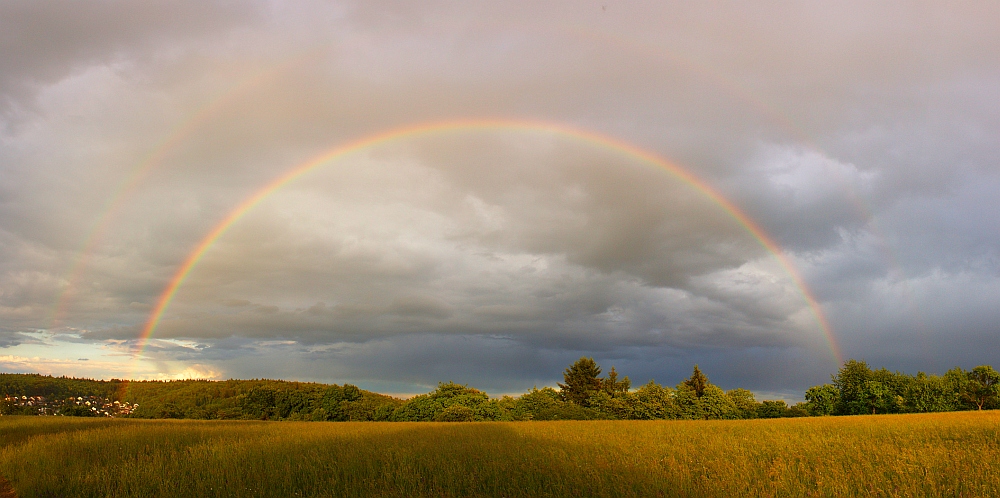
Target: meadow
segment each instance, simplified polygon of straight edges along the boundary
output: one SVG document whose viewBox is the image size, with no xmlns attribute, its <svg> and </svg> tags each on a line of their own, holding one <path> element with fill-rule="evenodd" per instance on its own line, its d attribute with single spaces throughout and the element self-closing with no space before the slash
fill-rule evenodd
<svg viewBox="0 0 1000 498">
<path fill-rule="evenodd" d="M 82 497 L 471 496 L 1000 496 L 1000 411 L 948 413 L 723 421 L 588 421 L 428 423 L 351 423 L 92 419 L 64 417 L 0 417 L 0 474 L 10 481 L 19 497 L 78 496 Z"/>
</svg>

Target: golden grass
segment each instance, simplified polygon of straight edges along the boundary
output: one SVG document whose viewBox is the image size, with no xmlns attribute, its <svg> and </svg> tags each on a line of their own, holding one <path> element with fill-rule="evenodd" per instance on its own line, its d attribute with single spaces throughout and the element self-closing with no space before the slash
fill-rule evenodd
<svg viewBox="0 0 1000 498">
<path fill-rule="evenodd" d="M 11 481 L 21 498 L 49 496 L 153 497 L 176 496 L 237 497 L 270 496 L 904 496 L 1000 496 L 1000 411 L 910 415 L 735 421 L 613 421 L 486 423 L 330 423 L 103 420 L 27 417 L 0 417 L 0 474 Z"/>
</svg>

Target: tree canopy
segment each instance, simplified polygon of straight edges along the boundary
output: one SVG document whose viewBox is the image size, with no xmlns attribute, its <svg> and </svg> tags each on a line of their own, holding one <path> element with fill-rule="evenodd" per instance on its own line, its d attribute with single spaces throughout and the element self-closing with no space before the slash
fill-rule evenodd
<svg viewBox="0 0 1000 498">
<path fill-rule="evenodd" d="M 603 382 L 599 377 L 601 369 L 592 358 L 582 357 L 564 371 L 564 383 L 557 383 L 561 390 L 561 395 L 563 400 L 582 406 L 587 406 L 589 398 L 596 392 L 601 390 Z"/>
<path fill-rule="evenodd" d="M 707 376 L 704 375 L 696 364 L 693 369 L 692 376 L 683 382 L 686 386 L 692 389 L 697 397 L 703 397 L 706 387 L 710 385 Z"/>
<path fill-rule="evenodd" d="M 593 358 L 583 357 L 566 368 L 558 390 L 550 387 L 534 388 L 519 397 L 492 398 L 483 391 L 453 382 L 440 382 L 434 391 L 404 400 L 367 391 L 350 384 L 338 385 L 267 380 L 103 381 L 24 374 L 0 374 L 0 415 L 118 416 L 154 418 L 344 421 L 505 421 L 595 419 L 723 419 L 931 412 L 958 410 L 986 410 L 1000 407 L 1000 374 L 989 365 L 979 365 L 968 371 L 956 367 L 939 376 L 919 372 L 915 375 L 872 368 L 864 361 L 847 360 L 832 378 L 831 383 L 810 387 L 804 394 L 805 402 L 790 406 L 783 400 L 757 401 L 752 391 L 738 388 L 726 391 L 712 383 L 696 364 L 691 375 L 672 388 L 652 381 L 633 389 L 630 379 L 613 367 L 601 378 L 602 369 Z M 115 401 L 134 407 L 126 412 L 94 408 L 109 406 Z"/>
</svg>

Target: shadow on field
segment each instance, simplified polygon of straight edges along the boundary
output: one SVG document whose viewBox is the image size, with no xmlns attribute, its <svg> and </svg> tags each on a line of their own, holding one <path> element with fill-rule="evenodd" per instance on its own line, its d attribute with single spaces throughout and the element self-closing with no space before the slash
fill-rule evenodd
<svg viewBox="0 0 1000 498">
<path fill-rule="evenodd" d="M 110 424 L 123 422 L 119 420 L 111 420 L 103 418 L 51 417 L 24 416 L 5 416 L 3 422 L 0 426 L 0 449 L 27 442 L 37 437 L 43 437 L 49 435 L 62 434 L 106 428 Z"/>
<path fill-rule="evenodd" d="M 115 497 L 137 496 L 234 497 L 304 496 L 354 497 L 473 496 L 535 497 L 554 496 L 657 496 L 665 484 L 646 472 L 640 472 L 594 440 L 596 426 L 587 423 L 535 422 L 528 426 L 499 423 L 345 423 L 127 421 L 101 424 L 105 430 L 81 431 L 83 424 L 59 424 L 30 441 L 1 450 L 3 472 L 12 479 L 24 498 L 48 496 Z"/>
<path fill-rule="evenodd" d="M 0 498 L 17 498 L 17 494 L 11 484 L 7 480 L 0 476 Z"/>
<path fill-rule="evenodd" d="M 0 424 L 0 431 L 16 432 L 15 424 L 36 434 L 30 440 L 0 448 L 0 473 L 10 479 L 22 498 L 62 496 L 105 498 L 230 497 L 453 497 L 476 496 L 532 497 L 759 496 L 861 496 L 873 493 L 888 496 L 998 496 L 1000 469 L 987 463 L 1000 461 L 1000 411 L 982 412 L 736 421 L 597 421 L 430 423 L 312 422 L 114 421 L 92 424 L 54 419 Z"/>
<path fill-rule="evenodd" d="M 639 471 L 616 452 L 594 440 L 594 433 L 601 428 L 589 422 L 532 422 L 530 434 L 507 424 L 480 423 L 442 424 L 414 423 L 393 434 L 371 439 L 365 443 L 383 449 L 366 455 L 373 467 L 354 475 L 347 471 L 340 476 L 341 491 L 347 495 L 363 495 L 367 492 L 383 496 L 435 495 L 442 496 L 641 496 L 671 495 L 663 476 Z M 578 426 L 567 432 L 567 424 Z"/>
</svg>

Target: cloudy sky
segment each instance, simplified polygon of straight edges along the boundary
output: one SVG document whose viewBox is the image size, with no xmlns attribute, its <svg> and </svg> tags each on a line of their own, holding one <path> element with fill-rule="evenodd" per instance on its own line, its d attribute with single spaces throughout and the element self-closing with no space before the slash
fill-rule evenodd
<svg viewBox="0 0 1000 498">
<path fill-rule="evenodd" d="M 569 362 L 586 355 L 641 382 L 678 383 L 696 363 L 719 385 L 793 399 L 837 370 L 839 359 L 854 358 L 909 373 L 1000 363 L 1000 30 L 997 4 L 816 3 L 562 2 L 35 2 L 0 2 L 0 371 L 110 378 L 277 378 L 354 384 L 388 393 L 428 392 L 439 380 L 466 383 L 498 395 L 556 383 Z M 148 342 L 139 338 L 184 264 L 204 244 L 205 250 L 172 297 Z M 297 167 L 330 156 L 241 212 L 240 205 Z M 216 239 L 209 235 L 230 216 L 243 213 Z"/>
</svg>

